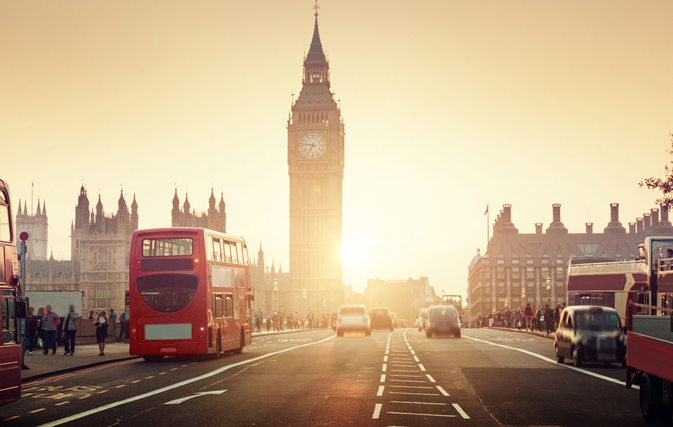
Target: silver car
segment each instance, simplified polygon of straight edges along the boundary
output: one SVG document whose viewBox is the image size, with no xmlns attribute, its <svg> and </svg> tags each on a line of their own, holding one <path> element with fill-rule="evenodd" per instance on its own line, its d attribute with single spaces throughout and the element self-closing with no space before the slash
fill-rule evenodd
<svg viewBox="0 0 673 427">
<path fill-rule="evenodd" d="M 337 336 L 342 337 L 346 331 L 359 331 L 364 332 L 367 336 L 371 334 L 371 321 L 364 305 L 345 305 L 340 307 L 340 308 L 337 320 Z"/>
</svg>

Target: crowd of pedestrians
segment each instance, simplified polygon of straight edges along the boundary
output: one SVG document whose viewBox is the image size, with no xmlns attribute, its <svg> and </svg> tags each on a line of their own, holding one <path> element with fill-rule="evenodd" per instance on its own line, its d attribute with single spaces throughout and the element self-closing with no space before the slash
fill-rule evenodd
<svg viewBox="0 0 673 427">
<path fill-rule="evenodd" d="M 565 303 L 558 303 L 556 307 L 552 308 L 547 304 L 541 305 L 536 308 L 527 303 L 525 307 L 513 309 L 506 308 L 504 312 L 499 311 L 485 316 L 479 314 L 476 320 L 473 321 L 473 327 L 501 327 L 521 330 L 542 332 L 549 334 L 555 331 L 558 326 L 561 313 L 565 307 Z"/>
<path fill-rule="evenodd" d="M 286 329 L 294 330 L 295 329 L 307 329 L 332 328 L 336 322 L 337 316 L 336 312 L 329 314 L 325 312 L 317 316 L 310 312 L 307 314 L 295 312 L 294 314 L 289 313 L 287 314 L 275 312 L 266 314 L 262 311 L 258 311 L 253 317 L 253 321 L 256 332 L 261 332 L 264 328 L 267 332 L 276 331 L 282 331 Z"/>
<path fill-rule="evenodd" d="M 64 346 L 64 356 L 74 356 L 75 350 L 75 344 L 78 328 L 78 319 L 82 322 L 80 315 L 75 310 L 74 305 L 70 305 L 68 313 L 63 317 L 54 312 L 51 306 L 40 306 L 35 314 L 34 307 L 30 307 L 27 315 L 25 332 L 26 336 L 26 354 L 31 355 L 33 351 L 42 348 L 46 356 L 50 350 L 52 355 L 56 354 L 58 343 L 62 336 Z M 99 355 L 104 357 L 105 340 L 108 335 L 108 329 L 111 324 L 116 326 L 112 334 L 115 341 L 121 342 L 128 333 L 127 329 L 129 316 L 124 312 L 118 317 L 112 308 L 109 315 L 105 310 L 100 310 L 96 316 L 91 310 L 88 318 L 96 328 L 96 339 L 100 350 Z"/>
</svg>

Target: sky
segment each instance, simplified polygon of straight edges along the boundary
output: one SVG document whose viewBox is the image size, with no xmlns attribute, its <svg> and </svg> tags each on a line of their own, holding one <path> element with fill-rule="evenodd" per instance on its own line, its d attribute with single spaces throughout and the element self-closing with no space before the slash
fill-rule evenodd
<svg viewBox="0 0 673 427">
<path fill-rule="evenodd" d="M 363 291 L 369 278 L 393 279 L 426 276 L 438 290 L 465 294 L 468 264 L 478 248 L 485 249 L 487 223 L 483 212 L 489 203 L 492 221 L 503 204 L 512 204 L 512 220 L 521 232 L 534 232 L 535 222 L 551 223 L 553 203 L 562 203 L 562 220 L 571 232 L 583 232 L 585 222 L 593 222 L 596 232 L 609 223 L 609 203 L 620 202 L 620 220 L 625 225 L 653 207 L 657 194 L 637 186 L 644 177 L 662 175 L 673 130 L 673 35 L 670 24 L 673 2 L 663 1 L 408 1 L 321 0 L 319 21 L 322 44 L 329 57 L 332 88 L 340 100 L 346 131 L 346 153 L 343 189 L 343 279 L 357 291 Z M 69 234 L 80 185 L 85 184 L 93 204 L 100 194 L 106 213 L 114 212 L 122 187 L 129 201 L 136 193 L 141 228 L 170 226 L 171 201 L 176 187 L 182 203 L 187 190 L 192 208 L 206 210 L 211 188 L 225 196 L 229 233 L 244 236 L 255 252 L 262 240 L 267 263 L 289 266 L 289 179 L 287 173 L 287 121 L 292 95 L 301 91 L 302 61 L 312 39 L 314 1 L 117 0 L 0 1 L 0 176 L 10 183 L 14 201 L 29 199 L 34 182 L 34 200 L 46 200 L 49 219 L 49 244 L 56 258 L 69 258 Z"/>
</svg>

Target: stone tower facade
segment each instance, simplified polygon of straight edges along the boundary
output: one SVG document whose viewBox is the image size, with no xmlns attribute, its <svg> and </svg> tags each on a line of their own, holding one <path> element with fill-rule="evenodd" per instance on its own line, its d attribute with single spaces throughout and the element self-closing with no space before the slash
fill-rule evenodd
<svg viewBox="0 0 673 427">
<path fill-rule="evenodd" d="M 330 88 L 329 63 L 323 51 L 319 33 L 318 16 L 316 11 L 313 37 L 309 51 L 304 61 L 303 87 L 297 99 L 292 106 L 287 126 L 288 134 L 288 164 L 290 183 L 290 284 L 292 295 L 292 311 L 332 312 L 337 310 L 343 301 L 342 268 L 340 250 L 342 239 L 342 186 L 344 166 L 344 125 L 339 107 Z"/>
<path fill-rule="evenodd" d="M 221 199 L 217 204 L 212 187 L 211 187 L 211 195 L 209 199 L 209 204 L 208 211 L 197 213 L 196 210 L 191 210 L 191 206 L 186 193 L 184 204 L 180 210 L 180 202 L 176 191 L 172 203 L 173 205 L 171 213 L 172 219 L 172 227 L 192 227 L 205 228 L 219 232 L 226 233 L 226 205 L 223 199 L 223 193 L 221 193 Z"/>
<path fill-rule="evenodd" d="M 71 259 L 74 261 L 78 277 L 79 289 L 84 292 L 83 309 L 92 310 L 124 307 L 125 291 L 128 287 L 128 266 L 131 236 L 138 227 L 138 205 L 134 196 L 130 209 L 128 207 L 122 191 L 118 200 L 117 214 L 105 215 L 100 196 L 95 208 L 89 211 L 90 205 L 86 189 L 82 186 L 79 195 L 75 218 L 71 228 Z"/>
<path fill-rule="evenodd" d="M 48 221 L 46 209 L 46 201 L 40 207 L 40 201 L 38 198 L 37 209 L 35 213 L 28 213 L 26 203 L 24 200 L 23 212 L 21 208 L 21 202 L 19 199 L 19 206 L 15 220 L 16 224 L 17 236 L 24 232 L 29 233 L 29 239 L 27 243 L 28 253 L 29 257 L 35 260 L 47 260 L 48 248 Z"/>
</svg>

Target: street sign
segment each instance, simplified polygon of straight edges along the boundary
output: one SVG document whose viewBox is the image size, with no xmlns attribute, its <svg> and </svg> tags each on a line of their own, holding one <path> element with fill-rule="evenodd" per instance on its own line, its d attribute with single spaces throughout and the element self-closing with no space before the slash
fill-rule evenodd
<svg viewBox="0 0 673 427">
<path fill-rule="evenodd" d="M 28 240 L 29 239 L 29 235 L 28 233 L 24 231 L 25 232 L 21 232 L 19 236 L 20 240 L 24 242 Z"/>
</svg>

